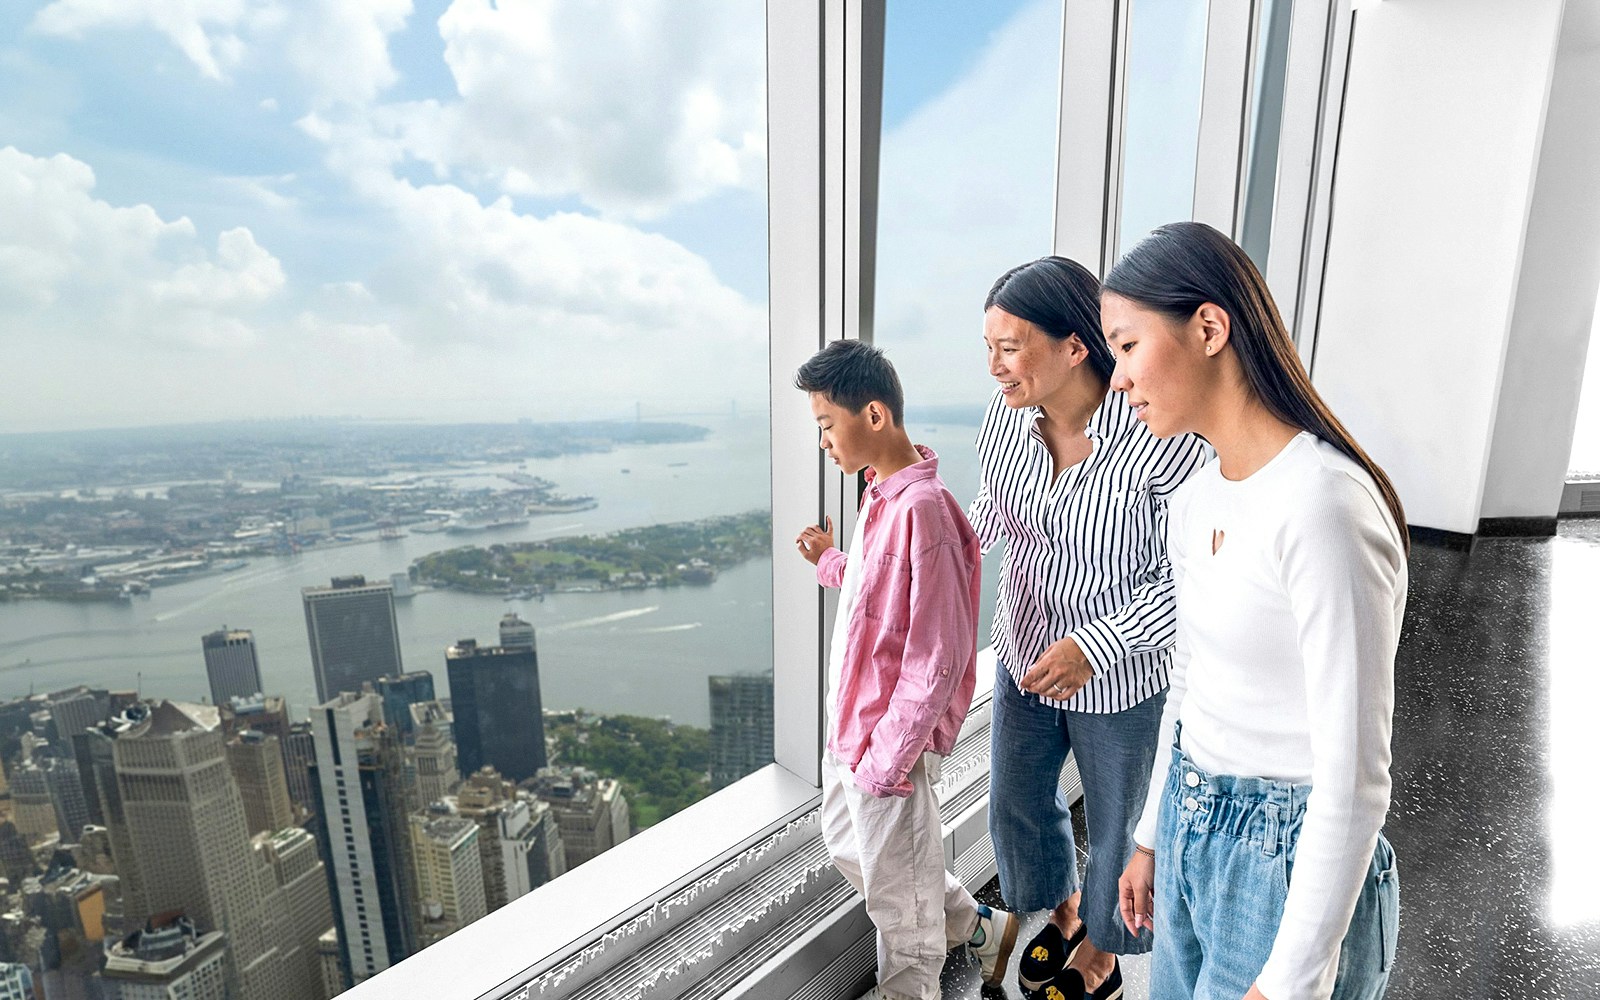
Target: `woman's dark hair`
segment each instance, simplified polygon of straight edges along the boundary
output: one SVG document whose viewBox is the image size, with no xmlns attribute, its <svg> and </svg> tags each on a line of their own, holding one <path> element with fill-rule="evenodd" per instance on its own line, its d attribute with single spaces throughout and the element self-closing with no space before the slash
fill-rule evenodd
<svg viewBox="0 0 1600 1000">
<path fill-rule="evenodd" d="M 1031 323 L 1053 338 L 1061 341 L 1075 334 L 1088 351 L 1090 365 L 1103 384 L 1108 384 L 1115 367 L 1115 359 L 1101 333 L 1099 301 L 1099 282 L 1090 271 L 1076 262 L 1060 256 L 1048 256 L 1009 269 L 994 283 L 985 300 L 984 310 L 997 306 L 1005 312 Z"/>
<path fill-rule="evenodd" d="M 1365 469 L 1380 489 L 1408 552 L 1409 544 L 1403 507 L 1390 479 L 1356 442 L 1314 388 L 1261 274 L 1246 253 L 1233 241 L 1207 224 L 1179 221 L 1161 227 L 1122 256 L 1103 283 L 1105 289 L 1183 323 L 1190 319 L 1203 303 L 1212 303 L 1230 316 L 1230 342 L 1240 359 L 1248 387 L 1276 417 L 1329 443 Z"/>
<path fill-rule="evenodd" d="M 886 406 L 895 425 L 900 427 L 903 417 L 903 391 L 894 367 L 879 349 L 859 340 L 839 340 L 831 343 L 814 355 L 797 370 L 794 386 L 803 391 L 821 393 L 832 403 L 858 415 L 868 403 L 877 400 Z"/>
</svg>

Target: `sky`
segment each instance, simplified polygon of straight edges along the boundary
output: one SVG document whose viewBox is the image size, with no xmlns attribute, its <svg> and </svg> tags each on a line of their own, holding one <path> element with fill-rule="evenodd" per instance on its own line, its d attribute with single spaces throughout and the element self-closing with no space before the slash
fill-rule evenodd
<svg viewBox="0 0 1600 1000">
<path fill-rule="evenodd" d="M 440 421 L 598 418 L 766 407 L 765 24 L 754 0 L 632 0 L 627 4 L 508 0 L 10 0 L 0 13 L 0 271 L 0 433 L 301 416 Z M 1057 0 L 895 0 L 887 20 L 876 336 L 900 366 L 910 402 L 966 405 L 989 394 L 981 353 L 981 299 L 997 274 L 1049 251 L 1061 18 Z M 1198 101 L 1199 26 L 1159 16 L 1179 0 L 1153 0 L 1132 33 L 1149 63 L 1129 101 L 1130 156 L 1124 238 L 1184 211 L 1193 135 L 1172 126 Z M 1585 412 L 1600 407 L 1599 364 L 1592 365 Z"/>
<path fill-rule="evenodd" d="M 0 432 L 312 415 L 435 420 L 584 418 L 653 409 L 704 410 L 707 398 L 766 401 L 764 29 L 760 5 L 740 0 L 569 4 L 513 0 L 213 0 L 147 4 L 110 0 L 15 0 L 0 9 L 0 201 L 0 312 L 7 391 L 0 395 Z"/>
</svg>

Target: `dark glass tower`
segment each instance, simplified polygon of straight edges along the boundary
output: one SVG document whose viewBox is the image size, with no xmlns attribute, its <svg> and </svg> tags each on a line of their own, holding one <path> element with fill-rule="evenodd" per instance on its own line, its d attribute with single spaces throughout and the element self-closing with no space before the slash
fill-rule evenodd
<svg viewBox="0 0 1600 1000">
<path fill-rule="evenodd" d="M 458 769 L 462 775 L 471 775 L 486 765 L 493 766 L 505 778 L 518 782 L 532 777 L 547 763 L 536 647 L 532 644 L 514 647 L 479 647 L 474 640 L 464 638 L 445 652 L 452 705 Z"/>
<path fill-rule="evenodd" d="M 331 700 L 342 692 L 361 692 L 363 682 L 375 682 L 382 676 L 398 676 L 403 674 L 392 587 L 388 582 L 368 586 L 363 576 L 334 577 L 330 587 L 311 587 L 301 590 L 319 703 Z"/>
<path fill-rule="evenodd" d="M 387 725 L 396 730 L 408 745 L 412 739 L 414 724 L 410 710 L 412 705 L 436 700 L 434 682 L 431 673 L 424 670 L 396 676 L 386 676 L 379 679 L 375 686 L 381 700 L 384 719 Z"/>
</svg>

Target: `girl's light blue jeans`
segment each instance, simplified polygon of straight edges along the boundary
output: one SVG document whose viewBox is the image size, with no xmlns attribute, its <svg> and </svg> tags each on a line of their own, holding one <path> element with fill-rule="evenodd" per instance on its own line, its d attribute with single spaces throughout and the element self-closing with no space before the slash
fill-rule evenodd
<svg viewBox="0 0 1600 1000">
<path fill-rule="evenodd" d="M 1155 898 L 1155 941 L 1151 971 L 1151 997 L 1237 1000 L 1245 995 L 1267 961 L 1282 917 L 1310 785 L 1206 773 L 1176 746 L 1162 802 L 1156 849 Z M 1342 949 L 1332 997 L 1336 1000 L 1370 1000 L 1383 996 L 1394 960 L 1398 925 L 1398 879 L 1394 851 L 1380 834 Z"/>
</svg>

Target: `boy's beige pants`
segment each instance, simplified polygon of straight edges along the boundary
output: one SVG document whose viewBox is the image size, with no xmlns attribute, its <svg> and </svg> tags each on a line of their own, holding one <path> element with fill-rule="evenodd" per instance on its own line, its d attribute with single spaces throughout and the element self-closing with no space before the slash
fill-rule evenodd
<svg viewBox="0 0 1600 1000">
<path fill-rule="evenodd" d="M 859 789 L 844 763 L 825 750 L 821 765 L 822 787 L 821 822 L 824 840 L 835 866 L 866 900 L 866 909 L 877 930 L 878 983 L 881 995 L 898 1000 L 938 1000 L 940 976 L 948 949 L 968 941 L 978 925 L 977 901 L 945 867 L 940 822 L 931 780 L 937 780 L 938 756 L 925 753 L 908 776 L 914 790 L 908 798 L 877 798 Z M 936 775 L 930 780 L 929 763 Z"/>
</svg>

